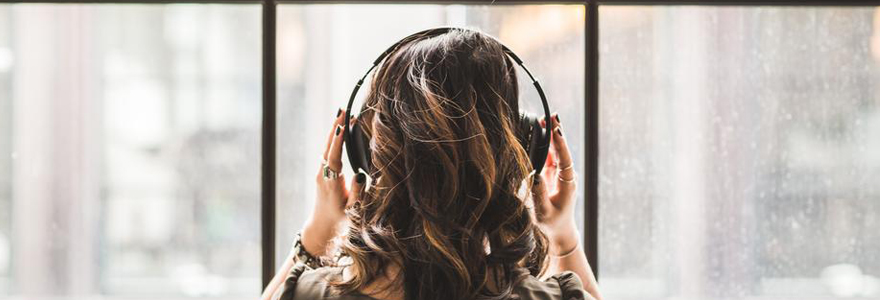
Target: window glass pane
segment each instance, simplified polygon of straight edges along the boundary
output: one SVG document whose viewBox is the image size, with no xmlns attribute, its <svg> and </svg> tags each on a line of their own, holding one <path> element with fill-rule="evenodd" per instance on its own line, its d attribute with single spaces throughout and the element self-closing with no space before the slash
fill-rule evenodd
<svg viewBox="0 0 880 300">
<path fill-rule="evenodd" d="M 135 297 L 161 299 L 200 297 L 253 298 L 260 292 L 259 186 L 261 102 L 260 5 L 110 5 L 0 4 L 0 297 L 80 299 L 96 297 Z"/>
<path fill-rule="evenodd" d="M 873 8 L 793 7 L 601 7 L 601 51 L 600 248 L 601 283 L 608 298 L 742 299 L 747 298 L 778 299 L 880 297 L 880 113 L 880 13 Z"/>
<path fill-rule="evenodd" d="M 494 35 L 519 55 L 542 83 L 553 110 L 560 112 L 572 150 L 575 154 L 577 171 L 583 174 L 584 74 L 584 10 L 582 5 L 501 5 L 483 6 L 441 5 L 283 5 L 279 7 L 278 27 L 279 40 L 278 49 L 279 76 L 278 97 L 278 230 L 277 258 L 283 259 L 295 234 L 301 227 L 313 205 L 315 192 L 314 177 L 318 170 L 326 136 L 337 109 L 344 106 L 354 85 L 378 55 L 393 43 L 407 35 L 425 29 L 444 25 L 473 27 Z M 537 93 L 521 72 L 521 103 L 529 112 L 539 112 L 540 103 Z M 578 221 L 582 224 L 583 198 L 579 196 Z M 353 178 L 350 169 L 346 166 L 346 178 Z"/>
</svg>

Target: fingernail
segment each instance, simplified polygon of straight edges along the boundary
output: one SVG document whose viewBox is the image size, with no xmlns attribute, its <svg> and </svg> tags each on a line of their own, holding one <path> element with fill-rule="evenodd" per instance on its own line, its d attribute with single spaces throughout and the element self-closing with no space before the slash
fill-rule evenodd
<svg viewBox="0 0 880 300">
<path fill-rule="evenodd" d="M 358 173 L 356 176 L 356 182 L 359 184 L 364 184 L 366 179 L 366 177 L 364 173 Z"/>
<path fill-rule="evenodd" d="M 560 120 L 559 114 L 557 112 L 557 116 L 556 114 L 555 118 L 557 122 L 558 123 L 562 122 Z"/>
<path fill-rule="evenodd" d="M 337 119 L 341 114 L 342 111 L 341 108 L 338 108 L 338 110 L 336 115 Z"/>
<path fill-rule="evenodd" d="M 340 131 L 341 133 L 341 127 L 342 129 L 341 125 L 338 125 L 336 129 L 335 135 L 339 135 Z"/>
<path fill-rule="evenodd" d="M 540 176 L 536 176 L 535 178 L 534 176 L 533 183 L 536 185 L 540 184 L 542 180 Z"/>
<path fill-rule="evenodd" d="M 563 136 L 562 130 L 561 127 L 557 127 L 555 130 L 556 132 L 559 136 Z"/>
</svg>

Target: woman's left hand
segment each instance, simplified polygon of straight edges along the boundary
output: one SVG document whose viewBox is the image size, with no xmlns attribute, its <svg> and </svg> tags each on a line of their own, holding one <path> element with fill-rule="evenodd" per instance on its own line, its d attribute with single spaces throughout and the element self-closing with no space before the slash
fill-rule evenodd
<svg viewBox="0 0 880 300">
<path fill-rule="evenodd" d="M 550 242 L 549 247 L 549 252 L 554 255 L 558 255 L 562 253 L 567 253 L 578 245 L 578 230 L 575 221 L 575 214 L 577 183 L 573 160 L 566 139 L 563 135 L 562 128 L 558 114 L 553 114 L 550 122 L 551 136 L 551 145 L 542 174 L 535 177 L 535 184 L 532 189 L 535 196 L 535 209 L 538 225 L 544 230 Z M 546 121 L 542 120 L 541 127 L 547 127 Z"/>
<path fill-rule="evenodd" d="M 344 111 L 339 109 L 327 138 L 324 153 L 322 157 L 323 161 L 317 171 L 316 177 L 317 195 L 313 211 L 302 232 L 302 243 L 307 252 L 316 256 L 323 256 L 326 252 L 331 240 L 336 236 L 339 225 L 345 221 L 345 209 L 355 203 L 363 189 L 366 176 L 359 172 L 352 181 L 350 190 L 344 183 L 345 179 L 342 173 L 342 154 L 344 125 Z M 338 174 L 334 179 L 332 173 Z M 351 123 L 356 122 L 353 117 Z"/>
</svg>

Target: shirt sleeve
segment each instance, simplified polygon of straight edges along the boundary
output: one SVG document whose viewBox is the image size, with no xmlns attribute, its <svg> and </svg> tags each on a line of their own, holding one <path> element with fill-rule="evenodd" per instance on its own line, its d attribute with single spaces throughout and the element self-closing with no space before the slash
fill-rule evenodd
<svg viewBox="0 0 880 300">
<path fill-rule="evenodd" d="M 562 295 L 562 300 L 592 300 L 593 298 L 584 290 L 582 282 L 578 275 L 570 271 L 566 271 L 550 277 L 547 281 L 551 282 L 555 280 L 558 284 Z"/>
<path fill-rule="evenodd" d="M 297 263 L 291 268 L 290 272 L 280 288 L 276 291 L 272 298 L 274 300 L 292 300 L 294 297 L 294 292 L 299 278 L 306 270 L 310 269 L 308 266 L 302 263 Z"/>
</svg>

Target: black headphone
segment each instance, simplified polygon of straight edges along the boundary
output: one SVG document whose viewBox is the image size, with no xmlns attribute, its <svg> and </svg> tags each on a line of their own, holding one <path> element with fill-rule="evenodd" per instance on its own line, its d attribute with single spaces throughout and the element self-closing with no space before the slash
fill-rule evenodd
<svg viewBox="0 0 880 300">
<path fill-rule="evenodd" d="M 349 128 L 349 124 L 351 116 L 351 109 L 358 91 L 365 79 L 386 57 L 400 46 L 417 38 L 438 36 L 449 32 L 453 30 L 470 31 L 470 29 L 450 27 L 440 27 L 417 32 L 402 39 L 391 46 L 381 54 L 363 76 L 358 81 L 352 92 L 345 111 L 344 126 L 344 142 L 351 167 L 356 174 L 359 169 L 364 170 L 368 175 L 372 176 L 373 167 L 371 161 L 370 139 L 358 122 Z M 534 174 L 540 174 L 544 166 L 548 153 L 551 137 L 549 126 L 545 129 L 541 127 L 539 119 L 526 113 L 520 112 L 519 125 L 519 132 L 526 133 L 520 140 L 528 155 L 534 169 Z M 508 48 L 502 44 L 503 51 L 523 69 L 529 77 L 537 90 L 543 105 L 545 120 L 551 120 L 549 105 L 543 90 L 539 83 L 525 66 L 520 58 Z"/>
</svg>

